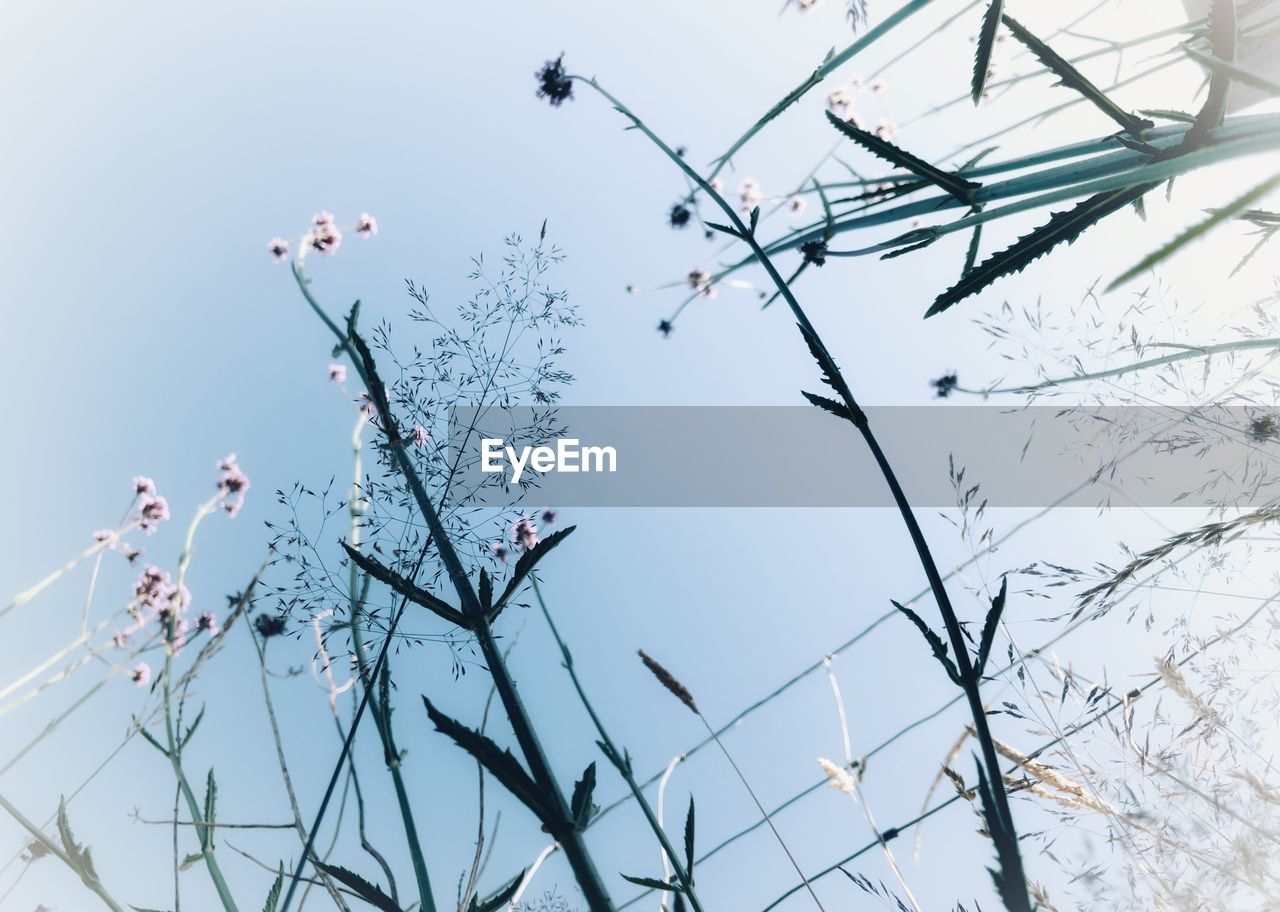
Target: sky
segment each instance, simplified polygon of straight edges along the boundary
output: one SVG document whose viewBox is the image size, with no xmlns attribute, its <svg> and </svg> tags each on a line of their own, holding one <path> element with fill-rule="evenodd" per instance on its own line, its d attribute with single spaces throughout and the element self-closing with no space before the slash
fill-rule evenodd
<svg viewBox="0 0 1280 912">
<path fill-rule="evenodd" d="M 191 512 L 212 492 L 218 460 L 233 451 L 253 482 L 244 512 L 203 522 L 188 580 L 197 606 L 224 606 L 266 556 L 267 523 L 288 518 L 272 492 L 350 477 L 351 405 L 326 378 L 332 342 L 265 247 L 272 236 L 298 237 L 315 211 L 378 217 L 376 238 L 348 236 L 335 257 L 307 261 L 316 293 L 336 313 L 360 298 L 367 323 L 385 317 L 409 346 L 407 278 L 444 303 L 466 298 L 473 255 L 499 256 L 505 235 L 547 233 L 567 256 L 553 275 L 585 320 L 565 337 L 574 384 L 565 401 L 583 405 L 794 405 L 816 376 L 786 312 L 733 287 L 686 309 L 667 340 L 653 328 L 679 304 L 682 278 L 720 246 L 663 224 L 683 185 L 669 163 L 587 90 L 557 110 L 534 98 L 534 70 L 563 51 L 570 71 L 593 76 L 701 166 L 851 34 L 837 2 L 803 15 L 754 0 L 622 4 L 473 2 L 469 4 L 5 4 L 1 9 L 0 188 L 11 215 L 0 225 L 3 379 L 10 393 L 0 471 L 10 479 L 0 589 L 17 593 L 77 553 L 127 508 L 133 475 L 154 477 L 175 518 L 143 543 L 149 560 L 173 568 Z M 922 586 L 898 519 L 887 510 L 575 510 L 576 535 L 547 566 L 544 590 L 602 714 L 647 775 L 700 738 L 700 724 L 656 686 L 633 655 L 641 647 L 678 672 L 714 724 L 731 718 Z M 943 318 L 919 319 L 964 260 L 958 235 L 911 258 L 833 262 L 796 286 L 861 399 L 877 405 L 929 405 L 929 380 L 949 370 L 972 384 L 1031 377 L 1054 349 L 993 344 L 979 317 L 1002 306 L 1047 313 L 1045 336 L 1071 355 L 1111 351 L 1074 309 L 1099 278 L 1108 280 L 1222 200 L 1262 178 L 1269 163 L 1256 160 L 1179 181 L 1172 200 L 1152 199 L 1145 223 L 1127 212 Z M 163 758 L 137 738 L 112 755 L 146 695 L 117 675 L 0 781 L 0 792 L 38 820 L 109 759 L 71 806 L 71 821 L 113 891 L 143 909 L 173 907 L 168 828 L 142 822 L 173 819 L 173 782 Z M 422 692 L 460 718 L 475 718 L 488 693 L 477 668 L 455 682 L 447 650 L 428 642 L 395 655 L 405 770 L 444 907 L 475 846 L 474 765 L 431 730 L 416 702 Z M 215 767 L 224 821 L 288 821 L 251 645 L 239 629 L 196 688 L 208 711 L 189 758 L 195 779 Z M 926 56 L 885 70 L 886 88 L 863 102 L 868 119 L 894 121 L 901 142 L 932 159 L 1072 95 L 1041 78 L 975 110 L 966 102 L 914 126 L 914 115 L 965 93 L 977 10 L 969 10 Z M 895 618 L 835 662 L 857 755 L 949 695 L 914 631 Z M 729 734 L 727 745 L 768 807 L 820 777 L 815 757 L 842 755 L 842 737 L 827 679 L 815 674 Z M 1170 304 L 1129 322 L 1157 332 L 1174 322 L 1198 340 L 1228 339 L 1272 283 L 1265 259 L 1226 282 L 1248 239 L 1229 228 L 1161 271 Z M 1122 537 L 1145 543 L 1186 522 L 1176 514 L 1072 510 L 1039 521 L 956 584 L 982 590 L 1004 571 L 1042 557 L 1078 567 L 1116 558 Z M 306 673 L 313 647 L 307 636 L 270 645 L 271 684 L 304 818 L 313 814 L 340 744 L 323 693 Z M 529 612 L 507 618 L 514 672 L 566 785 L 599 754 L 540 617 Z M 725 177 L 732 190 L 747 176 L 785 198 L 835 140 L 821 113 L 825 85 L 757 137 Z M 957 808 L 929 823 L 918 862 L 902 844 L 920 898 L 933 908 L 990 895 L 974 821 Z M 1 622 L 4 679 L 18 678 L 76 635 L 92 579 L 85 565 Z M 927 724 L 867 769 L 867 798 L 881 824 L 911 818 L 963 719 L 953 711 Z M 717 908 L 761 908 L 796 879 L 764 828 L 707 864 L 704 897 Z M 720 840 L 757 816 L 728 765 L 708 749 L 675 772 L 666 799 L 670 817 L 695 793 L 702 845 Z M 822 791 L 777 820 L 798 858 L 817 869 L 867 841 L 867 824 L 842 795 Z M 660 857 L 633 806 L 611 814 L 588 837 L 606 872 L 654 876 Z M 97 660 L 0 717 L 4 744 L 22 745 L 108 672 Z M 227 833 L 221 855 L 244 908 L 258 908 L 272 875 L 230 848 L 252 846 L 269 868 L 298 850 L 292 833 Z M 485 806 L 503 814 L 484 887 L 496 887 L 535 858 L 546 837 L 490 782 Z M 357 748 L 371 807 L 370 836 L 391 855 L 403 893 L 413 888 L 380 754 L 366 736 Z M 45 860 L 0 903 L 2 909 L 85 908 L 90 900 L 72 876 Z M 1110 133 L 1106 119 L 1080 106 L 1003 140 L 997 156 Z M 1184 107 L 1199 75 L 1185 64 L 1117 94 L 1125 106 Z M 1180 3 L 1104 5 L 1106 34 L 1119 38 L 1182 21 Z M 942 0 L 898 37 L 846 67 L 832 84 L 870 72 L 966 4 Z M 109 554 L 90 596 L 94 618 L 123 603 L 135 570 Z M 1126 652 L 1123 618 L 1066 659 L 1093 668 Z M 946 567 L 968 553 L 947 516 L 922 516 Z M 1039 642 L 1058 606 L 1013 605 L 1010 628 Z M 207 879 L 197 868 L 181 875 L 190 908 L 213 908 Z M 553 857 L 531 889 L 574 892 L 567 868 Z M 989 232 L 992 251 L 1044 217 L 1038 212 Z M 1146 279 L 1104 298 L 1109 316 L 1123 318 Z M 22 831 L 0 820 L 0 865 L 22 846 Z M 343 842 L 335 858 L 374 876 L 358 846 Z M 998 534 L 1031 514 L 1008 509 L 987 517 Z M 1171 39 L 1132 51 L 1125 64 L 1140 68 Z M 831 878 L 822 895 L 847 902 L 856 888 Z M 887 881 L 890 871 L 874 852 L 860 869 Z M 619 797 L 623 783 L 604 773 L 599 797 Z M 1271 566 L 1258 565 L 1247 584 L 1263 592 Z M 1026 11 L 1033 28 L 1058 25 L 1042 10 Z M 415 617 L 413 632 L 433 633 L 431 618 Z M 615 899 L 635 892 L 613 876 Z"/>
</svg>

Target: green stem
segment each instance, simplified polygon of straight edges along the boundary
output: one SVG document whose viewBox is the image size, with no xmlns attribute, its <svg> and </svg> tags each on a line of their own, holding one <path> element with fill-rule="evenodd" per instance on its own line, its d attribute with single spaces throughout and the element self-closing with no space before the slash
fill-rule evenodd
<svg viewBox="0 0 1280 912">
<path fill-rule="evenodd" d="M 849 420 L 856 427 L 874 458 L 908 532 L 943 620 L 960 677 L 960 684 L 968 703 L 990 783 L 995 810 L 1014 843 L 1013 869 L 1004 872 L 1012 882 L 1005 888 L 1017 892 L 1020 908 L 1031 909 L 1025 874 L 1016 847 L 1016 835 L 1012 814 L 1003 784 L 1002 771 L 981 698 L 979 677 L 975 673 L 960 623 L 926 539 L 910 504 L 865 415 L 826 347 L 789 287 L 751 231 L 731 205 L 705 180 L 624 105 L 592 80 L 579 77 L 571 77 L 588 85 L 604 97 L 712 199 L 751 248 L 791 310 L 807 341 L 812 347 L 849 414 Z"/>
<path fill-rule="evenodd" d="M 552 772 L 544 751 L 496 642 L 476 592 L 407 451 L 407 447 L 381 388 L 371 356 L 355 334 L 341 332 L 311 295 L 299 268 L 295 264 L 292 271 L 307 302 L 335 335 L 361 377 L 378 412 L 382 431 L 395 464 L 405 479 L 438 551 L 441 561 L 457 593 L 463 612 L 472 621 L 474 634 L 532 776 L 552 802 L 552 810 L 561 824 L 554 836 L 560 842 L 589 907 L 595 912 L 612 912 L 613 904 L 578 829 L 574 826 L 568 804 Z"/>
<path fill-rule="evenodd" d="M 690 875 L 683 864 L 635 778 L 629 764 L 625 762 L 614 764 L 624 779 L 644 814 L 649 825 L 667 856 L 687 898 L 696 912 L 703 912 Z M 588 697 L 576 672 L 572 656 L 549 611 L 535 576 L 531 574 L 530 578 L 535 596 L 550 631 L 562 654 L 564 667 L 568 673 L 581 702 L 591 719 L 611 761 L 615 758 L 622 759 L 624 755 L 613 742 Z"/>
</svg>

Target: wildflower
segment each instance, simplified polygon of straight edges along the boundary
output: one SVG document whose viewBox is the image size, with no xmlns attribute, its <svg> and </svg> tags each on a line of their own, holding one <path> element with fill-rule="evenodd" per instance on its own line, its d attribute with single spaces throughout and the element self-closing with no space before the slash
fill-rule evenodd
<svg viewBox="0 0 1280 912">
<path fill-rule="evenodd" d="M 852 795 L 856 794 L 856 783 L 849 771 L 826 758 L 819 757 L 817 761 L 827 777 L 830 786 L 842 792 Z"/>
<path fill-rule="evenodd" d="M 805 263 L 810 263 L 816 266 L 820 267 L 825 264 L 828 247 L 825 241 L 810 241 L 801 245 L 800 250 Z"/>
<path fill-rule="evenodd" d="M 426 428 L 420 425 L 414 425 L 412 433 L 412 438 L 413 442 L 416 447 L 423 447 L 427 445 L 429 438 L 429 434 Z"/>
<path fill-rule="evenodd" d="M 130 635 L 124 631 L 118 631 L 113 634 L 112 641 L 113 646 L 117 648 L 125 648 L 131 641 Z"/>
<path fill-rule="evenodd" d="M 143 476 L 135 476 L 133 479 L 133 485 L 135 490 L 135 494 L 146 496 L 155 496 L 156 492 L 155 482 L 150 478 Z"/>
<path fill-rule="evenodd" d="M 936 379 L 930 381 L 930 386 L 935 389 L 937 398 L 948 398 L 951 393 L 958 388 L 958 376 L 953 372 L 944 375 Z"/>
<path fill-rule="evenodd" d="M 701 715 L 691 694 L 686 687 L 677 680 L 671 673 L 642 650 L 638 650 L 638 655 L 643 663 L 662 685 L 694 713 Z"/>
<path fill-rule="evenodd" d="M 752 178 L 746 178 L 739 188 L 739 198 L 741 209 L 745 212 L 749 212 L 757 207 L 763 197 L 759 182 Z"/>
<path fill-rule="evenodd" d="M 682 203 L 677 203 L 671 207 L 669 215 L 669 223 L 672 228 L 679 229 L 685 228 L 689 224 L 692 214 L 688 207 Z"/>
<path fill-rule="evenodd" d="M 197 631 L 208 633 L 211 637 L 217 636 L 220 631 L 216 614 L 212 612 L 206 612 L 199 615 L 196 625 Z"/>
<path fill-rule="evenodd" d="M 712 284 L 710 277 L 705 271 L 700 268 L 695 268 L 687 274 L 687 282 L 691 288 L 709 298 L 715 297 L 717 291 Z"/>
<path fill-rule="evenodd" d="M 836 87 L 827 94 L 826 103 L 827 109 L 833 114 L 843 120 L 861 128 L 862 123 L 856 111 L 856 104 L 859 84 L 855 83 Z"/>
<path fill-rule="evenodd" d="M 328 377 L 330 381 L 340 384 L 345 382 L 347 374 L 347 370 L 346 366 L 338 363 L 331 363 L 328 368 Z"/>
<path fill-rule="evenodd" d="M 573 99 L 573 88 L 572 81 L 567 75 L 562 64 L 563 54 L 552 61 L 547 61 L 543 68 L 538 71 L 536 75 L 539 82 L 537 97 L 544 98 L 554 107 L 559 107 L 564 101 Z"/>
<path fill-rule="evenodd" d="M 132 563 L 142 556 L 144 550 L 135 548 L 125 542 L 121 546 L 121 550 L 127 560 Z"/>
<path fill-rule="evenodd" d="M 108 550 L 114 550 L 117 546 L 116 531 L 109 529 L 96 530 L 92 535 L 94 541 L 102 543 L 106 541 Z"/>
<path fill-rule="evenodd" d="M 143 687 L 150 683 L 152 671 L 149 665 L 145 662 L 140 662 L 130 671 L 130 676 L 133 683 L 140 687 Z"/>
<path fill-rule="evenodd" d="M 801 214 L 807 209 L 807 201 L 802 197 L 797 196 L 792 198 L 789 205 L 789 209 L 792 214 L 797 215 Z"/>
<path fill-rule="evenodd" d="M 709 185 L 712 190 L 717 193 L 722 193 L 725 187 L 723 180 L 719 178 L 713 178 L 709 181 Z"/>
<path fill-rule="evenodd" d="M 673 324 L 668 320 L 665 319 L 660 321 L 657 328 L 664 338 L 669 336 L 673 330 Z"/>
<path fill-rule="evenodd" d="M 279 615 L 259 615 L 255 620 L 254 625 L 255 629 L 260 636 L 266 639 L 285 634 L 286 624 L 284 617 Z"/>
<path fill-rule="evenodd" d="M 333 227 L 335 224 L 335 217 L 331 212 L 325 211 L 320 211 L 314 215 L 312 221 L 314 226 L 322 228 L 327 227 Z"/>
<path fill-rule="evenodd" d="M 503 542 L 494 542 L 489 545 L 489 549 L 492 555 L 498 560 L 505 564 L 508 560 L 509 556 L 509 550 Z"/>
<path fill-rule="evenodd" d="M 308 244 L 322 255 L 331 255 L 337 250 L 341 243 L 342 233 L 332 222 L 322 223 L 318 220 L 328 213 L 322 213 L 316 217 L 317 224 L 307 235 Z"/>
<path fill-rule="evenodd" d="M 877 124 L 873 131 L 877 137 L 886 140 L 892 140 L 896 134 L 896 129 L 893 123 L 885 119 L 881 119 Z"/>
<path fill-rule="evenodd" d="M 217 467 L 222 473 L 218 481 L 217 486 L 221 499 L 221 505 L 230 518 L 235 518 L 243 505 L 245 492 L 250 488 L 250 481 L 239 467 L 236 461 L 236 455 L 233 453 L 217 463 Z"/>
<path fill-rule="evenodd" d="M 378 234 L 378 228 L 376 219 L 368 213 L 362 213 L 355 226 L 355 232 L 363 237 L 370 237 Z"/>
<path fill-rule="evenodd" d="M 267 243 L 267 249 L 274 259 L 279 262 L 287 259 L 289 254 L 290 247 L 288 241 L 280 237 L 274 237 Z"/>
<path fill-rule="evenodd" d="M 169 574 L 154 565 L 149 565 L 139 576 L 134 585 L 134 599 L 143 606 L 158 609 L 170 599 L 172 592 Z"/>
<path fill-rule="evenodd" d="M 537 527 L 532 520 L 522 517 L 513 524 L 511 536 L 512 542 L 526 549 L 530 549 L 536 546 L 538 541 L 538 532 Z"/>
<path fill-rule="evenodd" d="M 881 79 L 875 79 L 867 88 L 873 93 L 879 93 L 884 91 L 888 86 L 887 80 Z"/>
<path fill-rule="evenodd" d="M 137 518 L 142 529 L 149 534 L 153 533 L 160 522 L 166 521 L 171 517 L 166 499 L 160 496 L 144 496 L 141 501 Z"/>
<path fill-rule="evenodd" d="M 543 510 L 540 515 L 541 522 L 545 525 L 553 525 L 556 521 L 559 513 L 553 508 L 548 507 Z"/>
</svg>

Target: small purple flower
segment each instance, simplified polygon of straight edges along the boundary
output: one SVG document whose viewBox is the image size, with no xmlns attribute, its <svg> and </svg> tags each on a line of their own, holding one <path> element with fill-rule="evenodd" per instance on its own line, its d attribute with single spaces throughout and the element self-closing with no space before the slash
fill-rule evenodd
<svg viewBox="0 0 1280 912">
<path fill-rule="evenodd" d="M 307 236 L 309 245 L 321 255 L 331 255 L 337 250 L 341 243 L 342 233 L 332 222 L 324 224 L 317 224 Z"/>
<path fill-rule="evenodd" d="M 511 538 L 512 542 L 526 549 L 530 549 L 536 546 L 538 542 L 538 530 L 533 521 L 526 517 L 522 517 L 515 522 L 512 527 Z"/>
<path fill-rule="evenodd" d="M 212 612 L 206 612 L 199 615 L 196 626 L 197 631 L 207 632 L 211 637 L 217 636 L 220 631 L 216 614 Z"/>
<path fill-rule="evenodd" d="M 700 268 L 695 268 L 688 273 L 686 278 L 689 286 L 694 290 L 703 295 L 709 298 L 714 298 L 717 292 L 708 274 Z"/>
<path fill-rule="evenodd" d="M 337 363 L 331 363 L 328 369 L 328 376 L 329 380 L 335 383 L 341 384 L 345 382 L 347 375 L 347 369 L 345 365 Z"/>
<path fill-rule="evenodd" d="M 335 223 L 335 217 L 331 212 L 325 211 L 320 211 L 313 216 L 313 225 L 317 227 L 332 227 Z"/>
<path fill-rule="evenodd" d="M 367 213 L 362 213 L 354 229 L 356 233 L 366 238 L 378 234 L 378 227 L 376 219 L 371 215 Z"/>
<path fill-rule="evenodd" d="M 117 648 L 125 648 L 131 641 L 130 635 L 124 631 L 118 631 L 113 634 L 112 641 L 113 645 Z"/>
<path fill-rule="evenodd" d="M 289 243 L 286 239 L 279 237 L 275 237 L 270 240 L 267 245 L 267 249 L 274 259 L 278 262 L 284 261 L 288 258 L 290 250 Z"/>
<path fill-rule="evenodd" d="M 114 530 L 108 529 L 94 531 L 93 536 L 94 542 L 105 543 L 108 550 L 115 550 L 119 543 Z"/>
<path fill-rule="evenodd" d="M 426 428 L 420 425 L 414 425 L 412 433 L 412 440 L 414 445 L 420 448 L 426 446 L 429 440 L 429 434 Z"/>
<path fill-rule="evenodd" d="M 148 534 L 152 534 L 160 522 L 167 521 L 170 517 L 169 507 L 165 498 L 157 495 L 147 495 L 142 498 L 137 518 L 142 529 Z"/>
<path fill-rule="evenodd" d="M 504 564 L 508 562 L 509 554 L 509 550 L 504 542 L 498 541 L 490 544 L 489 549 L 493 556 Z"/>
<path fill-rule="evenodd" d="M 556 522 L 558 515 L 558 511 L 551 507 L 547 507 L 540 513 L 540 521 L 545 525 L 552 525 Z"/>
<path fill-rule="evenodd" d="M 146 496 L 155 496 L 156 492 L 155 482 L 150 478 L 143 476 L 135 476 L 133 479 L 133 485 L 135 490 L 135 494 Z"/>
<path fill-rule="evenodd" d="M 762 191 L 759 182 L 752 178 L 747 178 L 742 183 L 739 190 L 739 200 L 742 211 L 749 212 L 757 207 L 763 198 Z"/>
<path fill-rule="evenodd" d="M 573 85 L 563 66 L 563 53 L 553 61 L 548 61 L 536 74 L 539 84 L 536 96 L 546 99 L 552 106 L 559 107 L 564 101 L 573 99 Z"/>
<path fill-rule="evenodd" d="M 132 563 L 142 556 L 144 550 L 133 547 L 127 543 L 122 543 L 121 550 L 127 560 Z"/>
<path fill-rule="evenodd" d="M 143 687 L 150 683 L 152 674 L 150 666 L 145 662 L 139 662 L 131 671 L 130 676 L 133 683 L 139 687 Z"/>
<path fill-rule="evenodd" d="M 221 496 L 221 505 L 230 518 L 235 518 L 243 505 L 245 492 L 251 487 L 250 480 L 239 467 L 236 461 L 236 455 L 233 453 L 217 463 L 217 467 L 222 473 L 216 485 Z"/>
</svg>

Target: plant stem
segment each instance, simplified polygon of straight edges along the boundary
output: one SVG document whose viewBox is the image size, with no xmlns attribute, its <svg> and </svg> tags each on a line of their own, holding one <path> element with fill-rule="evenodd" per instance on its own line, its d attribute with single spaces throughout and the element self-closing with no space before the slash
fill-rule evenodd
<svg viewBox="0 0 1280 912">
<path fill-rule="evenodd" d="M 614 906 L 587 850 L 580 831 L 573 824 L 568 804 L 554 777 L 540 742 L 493 635 L 478 596 L 418 474 L 384 395 L 371 354 L 352 326 L 347 333 L 342 332 L 311 295 L 297 263 L 293 267 L 294 276 L 308 303 L 335 335 L 361 377 L 378 412 L 382 431 L 395 464 L 405 479 L 457 594 L 464 614 L 470 619 L 483 657 L 533 778 L 552 801 L 552 810 L 561 824 L 553 835 L 561 844 L 589 907 L 595 912 L 611 912 Z"/>
<path fill-rule="evenodd" d="M 658 840 L 695 912 L 703 912 L 691 878 L 679 855 L 672 846 L 667 835 L 635 778 L 629 763 L 614 764 L 626 782 L 632 794 L 641 808 L 651 829 Z M 581 702 L 591 719 L 611 761 L 615 758 L 622 759 L 624 755 L 613 742 L 588 697 L 577 674 L 570 651 L 562 638 L 545 602 L 535 574 L 531 574 L 530 578 L 535 596 L 549 629 L 563 656 L 563 666 L 568 673 Z"/>
<path fill-rule="evenodd" d="M 590 86 L 609 101 L 716 203 L 752 250 L 787 303 L 802 332 L 847 411 L 849 420 L 857 429 L 876 462 L 910 537 L 944 623 L 959 672 L 960 683 L 968 703 L 987 771 L 995 810 L 1013 840 L 1015 870 L 1006 870 L 1010 890 L 1017 892 L 1019 910 L 1032 908 L 1020 856 L 1016 851 L 1016 833 L 1007 795 L 1002 785 L 1002 772 L 980 693 L 980 682 L 972 663 L 959 621 L 934 558 L 913 510 L 864 413 L 856 401 L 843 375 L 788 285 L 735 209 L 703 178 L 624 105 L 592 80 L 581 77 L 571 77 Z"/>
</svg>

